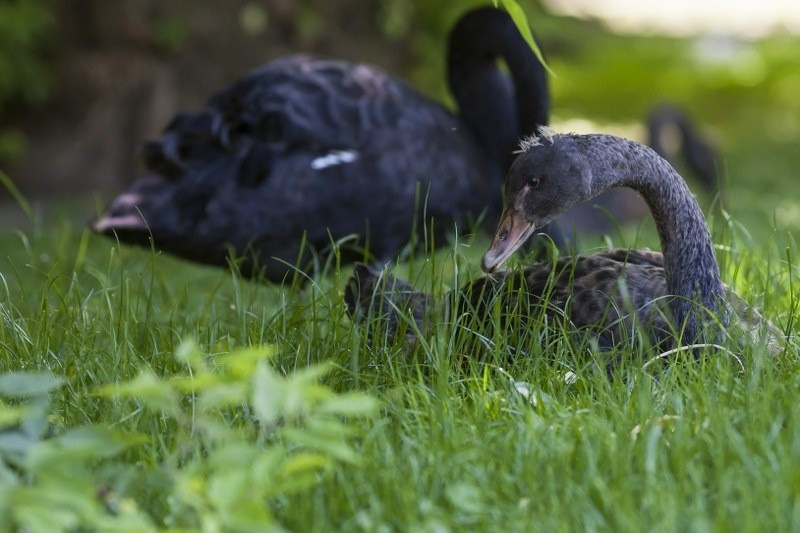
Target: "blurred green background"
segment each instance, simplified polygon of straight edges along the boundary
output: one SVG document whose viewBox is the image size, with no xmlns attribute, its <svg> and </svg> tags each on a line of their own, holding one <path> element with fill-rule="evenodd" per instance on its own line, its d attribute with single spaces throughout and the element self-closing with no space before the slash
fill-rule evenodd
<svg viewBox="0 0 800 533">
<path fill-rule="evenodd" d="M 86 220 L 106 200 L 137 175 L 139 143 L 156 135 L 176 111 L 197 109 L 213 93 L 250 68 L 286 53 L 306 52 L 377 64 L 404 78 L 425 93 L 452 106 L 444 78 L 447 33 L 457 17 L 469 7 L 483 2 L 410 0 L 243 0 L 228 2 L 220 0 L 10 0 L 0 5 L 0 166 L 30 199 L 39 200 L 45 215 L 52 211 L 52 199 L 85 199 L 75 208 L 78 218 Z M 721 178 L 725 186 L 729 212 L 754 235 L 766 235 L 774 229 L 800 230 L 798 134 L 800 130 L 800 36 L 785 28 L 746 36 L 714 19 L 707 23 L 713 32 L 693 30 L 696 20 L 686 14 L 686 27 L 656 32 L 636 25 L 616 34 L 614 20 L 563 15 L 575 1 L 555 0 L 544 2 L 520 1 L 556 76 L 552 78 L 552 124 L 558 129 L 609 132 L 644 140 L 643 121 L 652 105 L 668 100 L 685 108 L 701 131 L 715 142 L 722 156 Z M 7 213 L 19 212 L 7 190 L 1 192 L 8 226 L 25 222 Z M 720 4 L 720 10 L 737 10 L 739 4 Z"/>
</svg>

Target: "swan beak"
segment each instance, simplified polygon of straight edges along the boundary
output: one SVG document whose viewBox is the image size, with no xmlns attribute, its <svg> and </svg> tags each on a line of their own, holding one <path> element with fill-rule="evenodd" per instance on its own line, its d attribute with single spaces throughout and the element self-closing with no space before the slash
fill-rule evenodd
<svg viewBox="0 0 800 533">
<path fill-rule="evenodd" d="M 143 219 L 138 207 L 143 202 L 143 198 L 138 194 L 132 193 L 123 193 L 114 200 L 103 215 L 90 224 L 92 229 L 96 232 L 110 234 L 117 230 L 148 231 L 147 225 Z"/>
<path fill-rule="evenodd" d="M 484 272 L 491 273 L 506 261 L 535 231 L 535 225 L 528 221 L 515 209 L 511 208 L 504 212 L 489 249 L 483 256 L 481 267 Z"/>
</svg>

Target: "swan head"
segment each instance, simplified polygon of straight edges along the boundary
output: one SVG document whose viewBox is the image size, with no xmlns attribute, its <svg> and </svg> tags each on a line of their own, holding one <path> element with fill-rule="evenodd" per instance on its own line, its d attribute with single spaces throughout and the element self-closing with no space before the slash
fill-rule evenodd
<svg viewBox="0 0 800 533">
<path fill-rule="evenodd" d="M 505 208 L 489 249 L 483 256 L 482 269 L 489 273 L 497 269 L 539 229 L 571 207 L 591 197 L 592 174 L 590 162 L 581 148 L 582 137 L 573 135 L 556 135 L 548 129 L 540 129 L 538 135 L 525 139 L 521 142 L 519 154 L 509 170 L 505 186 Z"/>
</svg>

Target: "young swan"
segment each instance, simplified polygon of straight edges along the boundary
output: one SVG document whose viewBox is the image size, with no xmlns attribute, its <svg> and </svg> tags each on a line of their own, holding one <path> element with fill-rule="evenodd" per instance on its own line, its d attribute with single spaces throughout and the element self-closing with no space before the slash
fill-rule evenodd
<svg viewBox="0 0 800 533">
<path fill-rule="evenodd" d="M 603 347 L 610 348 L 630 338 L 635 323 L 644 327 L 653 343 L 663 348 L 673 345 L 679 336 L 683 345 L 719 341 L 729 324 L 729 300 L 737 310 L 747 307 L 723 285 L 707 224 L 699 205 L 683 180 L 670 165 L 647 146 L 609 135 L 587 135 L 557 134 L 542 128 L 538 135 L 524 140 L 504 186 L 506 207 L 489 250 L 484 255 L 481 268 L 489 274 L 462 288 L 461 300 L 483 308 L 489 296 L 498 295 L 498 289 L 513 283 L 515 290 L 502 297 L 516 306 L 522 293 L 531 307 L 537 306 L 549 315 L 566 316 L 577 329 L 589 328 Z M 643 196 L 655 220 L 663 253 L 633 250 L 616 250 L 537 263 L 515 273 L 495 272 L 533 233 L 570 207 L 617 187 L 631 187 Z M 379 286 L 368 278 L 377 274 L 360 266 L 346 294 L 352 311 L 360 300 L 362 309 L 374 309 L 374 292 L 355 291 L 366 284 Z M 431 302 L 410 291 L 406 283 L 397 295 L 390 290 L 397 282 L 384 275 L 380 299 L 392 301 L 386 308 L 406 311 L 405 300 Z M 420 305 L 414 305 L 412 315 L 419 324 Z M 755 325 L 761 320 L 754 310 L 747 310 Z"/>
</svg>

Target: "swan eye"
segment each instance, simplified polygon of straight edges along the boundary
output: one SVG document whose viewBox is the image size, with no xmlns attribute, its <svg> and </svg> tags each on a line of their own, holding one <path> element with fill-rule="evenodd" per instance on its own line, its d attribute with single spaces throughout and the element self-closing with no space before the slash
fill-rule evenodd
<svg viewBox="0 0 800 533">
<path fill-rule="evenodd" d="M 527 184 L 530 189 L 535 189 L 539 187 L 540 185 L 540 178 L 536 177 L 531 177 L 530 179 L 529 177 Z"/>
</svg>

